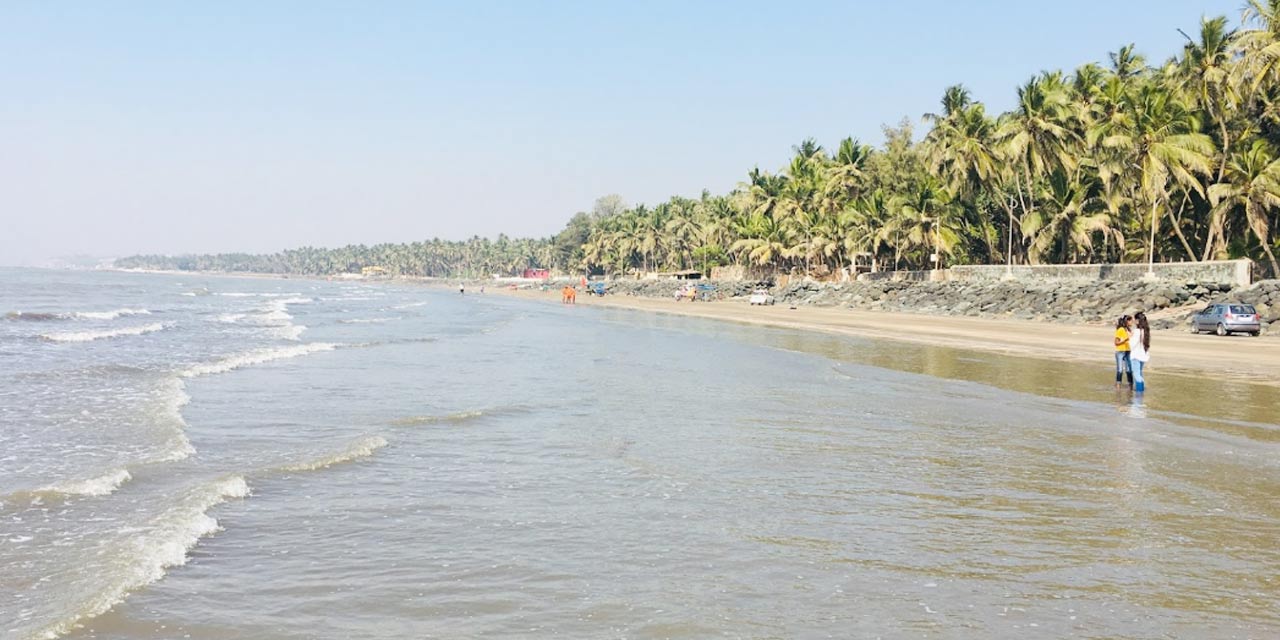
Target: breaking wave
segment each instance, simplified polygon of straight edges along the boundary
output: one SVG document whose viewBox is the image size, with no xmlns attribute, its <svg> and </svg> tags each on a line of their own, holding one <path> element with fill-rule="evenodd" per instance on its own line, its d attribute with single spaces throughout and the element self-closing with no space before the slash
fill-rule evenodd
<svg viewBox="0 0 1280 640">
<path fill-rule="evenodd" d="M 33 495 L 49 494 L 60 495 L 109 495 L 133 478 L 125 468 L 116 468 L 101 475 L 87 480 L 69 480 L 64 483 L 53 484 L 36 489 Z"/>
<path fill-rule="evenodd" d="M 300 335 L 308 328 L 304 325 L 289 324 L 272 328 L 272 332 L 275 337 L 282 339 L 294 341 L 300 340 Z"/>
<path fill-rule="evenodd" d="M 397 310 L 401 310 L 419 307 L 427 305 L 428 303 L 426 300 L 417 302 L 395 305 L 389 308 Z"/>
<path fill-rule="evenodd" d="M 127 336 L 134 336 L 161 331 L 168 327 L 162 323 L 154 323 L 152 324 L 106 330 L 73 332 L 64 332 L 41 334 L 40 338 L 47 341 L 67 343 L 74 342 L 83 342 Z"/>
<path fill-rule="evenodd" d="M 110 494 L 132 478 L 131 474 L 125 469 L 116 469 L 100 476 L 86 480 L 70 481 L 39 488 L 33 493 L 49 493 L 80 496 L 101 496 Z"/>
<path fill-rule="evenodd" d="M 13 321 L 47 321 L 64 320 L 68 318 L 67 314 L 47 312 L 30 312 L 12 311 L 5 314 L 5 319 Z"/>
<path fill-rule="evenodd" d="M 103 320 L 112 320 L 123 316 L 146 315 L 150 315 L 151 311 L 144 309 L 139 309 L 123 308 L 110 311 L 98 312 L 77 312 L 71 315 L 77 318 Z"/>
<path fill-rule="evenodd" d="M 371 456 L 374 452 L 388 444 L 382 436 L 367 436 L 354 441 L 341 451 L 312 460 L 285 465 L 275 469 L 281 472 L 290 472 L 313 471 Z"/>
<path fill-rule="evenodd" d="M 149 315 L 153 312 L 146 309 L 139 309 L 123 308 L 109 311 L 65 312 L 30 312 L 16 311 L 6 313 L 4 317 L 8 320 L 17 321 L 55 321 L 75 319 L 104 320 L 113 320 L 124 316 Z"/>
<path fill-rule="evenodd" d="M 56 499 L 79 497 L 92 497 L 109 495 L 133 478 L 126 469 L 114 469 L 94 478 L 66 481 L 28 490 L 21 490 L 0 496 L 0 505 L 24 503 L 41 504 L 45 498 Z"/>
<path fill-rule="evenodd" d="M 258 349 L 231 356 L 209 363 L 195 365 L 179 373 L 182 378 L 190 378 L 228 372 L 242 367 L 260 364 L 276 360 L 290 358 L 320 352 L 333 350 L 341 345 L 333 343 L 326 343 L 320 342 Z"/>
<path fill-rule="evenodd" d="M 102 584 L 96 593 L 87 595 L 77 608 L 63 619 L 50 624 L 39 631 L 35 637 L 53 638 L 73 630 L 79 621 L 100 615 L 122 601 L 130 592 L 161 579 L 168 568 L 185 564 L 190 550 L 203 538 L 220 530 L 217 521 L 205 512 L 226 501 L 249 496 L 250 490 L 243 477 L 233 476 L 215 481 L 188 492 L 176 506 L 160 514 L 145 526 L 138 529 L 138 534 L 121 542 L 110 567 L 101 572 Z"/>
<path fill-rule="evenodd" d="M 337 322 L 341 324 L 376 324 L 385 323 L 390 321 L 403 319 L 397 315 L 396 317 L 366 318 L 344 319 L 339 319 Z"/>
<path fill-rule="evenodd" d="M 534 411 L 533 407 L 521 405 L 514 405 L 487 409 L 480 409 L 464 411 L 442 415 L 412 416 L 392 420 L 390 424 L 396 426 L 419 426 L 435 424 L 462 424 L 488 417 L 524 414 Z"/>
</svg>

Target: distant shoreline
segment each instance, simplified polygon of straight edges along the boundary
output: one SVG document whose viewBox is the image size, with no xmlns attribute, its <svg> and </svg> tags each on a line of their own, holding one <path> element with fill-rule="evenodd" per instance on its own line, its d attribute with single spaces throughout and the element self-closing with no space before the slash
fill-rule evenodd
<svg viewBox="0 0 1280 640">
<path fill-rule="evenodd" d="M 906 342 L 1041 359 L 1094 363 L 1110 366 L 1112 350 L 1109 325 L 1082 323 L 1051 323 L 1043 321 L 952 316 L 808 306 L 755 307 L 732 301 L 690 303 L 636 296 L 610 295 L 600 298 L 580 294 L 578 305 L 627 309 L 779 328 Z M 1214 379 L 1280 387 L 1280 341 L 1272 337 L 1255 338 L 1240 336 L 1225 338 L 1190 334 L 1176 330 L 1156 330 L 1151 369 L 1161 374 L 1210 377 Z M 461 282 L 472 288 L 485 286 L 487 293 L 546 303 L 559 303 L 558 290 L 512 289 L 500 283 L 459 278 L 421 278 L 395 277 L 350 279 L 354 282 L 416 285 L 447 290 Z M 174 275 L 198 275 L 269 279 L 328 280 L 326 276 L 229 272 L 113 269 L 117 272 Z"/>
<path fill-rule="evenodd" d="M 824 307 L 750 306 L 741 302 L 728 301 L 691 303 L 631 296 L 606 296 L 602 298 L 578 295 L 578 305 L 636 310 L 754 325 L 914 343 L 1041 359 L 1096 363 L 1105 369 L 1112 366 L 1111 328 L 1107 325 L 1052 323 L 1030 320 L 959 317 Z M 1153 332 L 1152 369 L 1162 375 L 1205 376 L 1215 379 L 1280 387 L 1280 339 L 1239 336 L 1224 338 L 1167 330 Z M 522 290 L 494 287 L 485 292 L 545 303 L 559 303 L 558 291 Z"/>
</svg>

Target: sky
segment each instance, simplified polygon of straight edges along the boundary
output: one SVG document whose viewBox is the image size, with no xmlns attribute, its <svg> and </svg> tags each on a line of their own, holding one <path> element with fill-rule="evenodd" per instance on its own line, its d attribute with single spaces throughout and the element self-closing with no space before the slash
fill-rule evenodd
<svg viewBox="0 0 1280 640">
<path fill-rule="evenodd" d="M 755 166 L 774 171 L 785 164 L 793 146 L 809 136 L 832 148 L 846 135 L 879 144 L 883 127 L 936 110 L 944 88 L 962 82 L 995 113 L 1012 107 L 1016 86 L 1043 69 L 1072 69 L 1132 41 L 1152 61 L 1173 56 L 1204 15 L 1239 19 L 1242 0 L 1006 0 L 862 2 L 653 1 L 273 2 L 42 2 L 0 2 L 0 265 L 29 265 L 68 255 L 120 256 L 138 253 L 269 252 L 294 247 L 496 236 L 548 236 L 601 195 L 617 193 L 631 204 L 730 191 Z"/>
</svg>

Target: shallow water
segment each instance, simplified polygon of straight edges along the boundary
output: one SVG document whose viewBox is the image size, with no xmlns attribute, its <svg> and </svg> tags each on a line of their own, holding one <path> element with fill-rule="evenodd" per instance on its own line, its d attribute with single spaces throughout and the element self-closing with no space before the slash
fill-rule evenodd
<svg viewBox="0 0 1280 640">
<path fill-rule="evenodd" d="M 25 312 L 0 324 L 0 637 L 147 638 L 473 637 L 1262 638 L 1280 635 L 1280 471 L 1275 389 L 1158 376 L 1141 402 L 1111 389 L 1109 363 L 1084 366 L 609 310 L 357 283 L 0 270 L 0 312 Z M 50 339 L 52 335 L 94 335 L 78 342 Z"/>
</svg>

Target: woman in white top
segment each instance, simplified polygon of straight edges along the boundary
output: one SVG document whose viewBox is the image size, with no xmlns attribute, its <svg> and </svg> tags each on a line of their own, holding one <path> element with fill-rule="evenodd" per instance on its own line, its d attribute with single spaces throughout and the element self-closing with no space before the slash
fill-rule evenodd
<svg viewBox="0 0 1280 640">
<path fill-rule="evenodd" d="M 1149 359 L 1150 343 L 1150 328 L 1147 318 L 1143 312 L 1138 312 L 1133 317 L 1130 327 L 1131 334 L 1130 345 L 1130 360 L 1135 392 L 1141 393 L 1145 391 L 1144 368 Z"/>
</svg>

